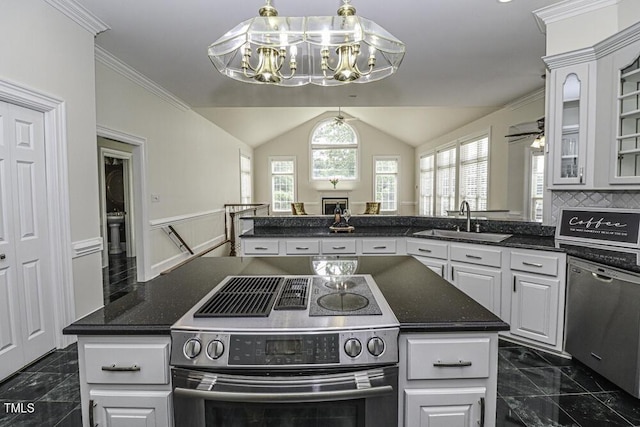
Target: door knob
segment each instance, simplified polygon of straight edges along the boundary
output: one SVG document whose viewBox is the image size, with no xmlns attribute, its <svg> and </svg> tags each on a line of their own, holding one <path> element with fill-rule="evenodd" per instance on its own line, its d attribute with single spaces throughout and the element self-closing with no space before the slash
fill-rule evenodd
<svg viewBox="0 0 640 427">
<path fill-rule="evenodd" d="M 6 257 L 7 256 L 3 253 L 4 254 L 0 254 L 0 260 L 4 260 Z"/>
</svg>

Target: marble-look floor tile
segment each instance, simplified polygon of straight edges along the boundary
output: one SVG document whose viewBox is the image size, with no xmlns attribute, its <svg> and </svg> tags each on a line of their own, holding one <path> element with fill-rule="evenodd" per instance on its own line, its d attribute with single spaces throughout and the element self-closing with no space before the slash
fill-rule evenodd
<svg viewBox="0 0 640 427">
<path fill-rule="evenodd" d="M 576 364 L 572 366 L 561 367 L 562 372 L 590 392 L 615 391 L 620 389 L 609 381 L 592 370 L 581 364 Z"/>
<path fill-rule="evenodd" d="M 595 393 L 594 397 L 613 410 L 635 426 L 640 426 L 640 400 L 623 391 L 617 391 L 615 392 L 609 392 Z"/>
<path fill-rule="evenodd" d="M 507 347 L 505 348 L 500 348 L 499 353 L 512 363 L 515 367 L 520 368 L 543 367 L 549 364 L 534 350 L 523 347 Z"/>
<path fill-rule="evenodd" d="M 497 399 L 496 426 L 503 427 L 527 427 L 519 416 L 511 409 L 503 398 L 499 397 Z"/>
<path fill-rule="evenodd" d="M 552 367 L 524 368 L 519 370 L 525 375 L 540 389 L 547 395 L 588 393 L 585 389 L 576 382 L 564 374 L 560 368 L 551 366 Z"/>
<path fill-rule="evenodd" d="M 52 388 L 52 384 L 59 384 L 70 376 L 70 374 L 46 373 L 35 372 L 35 373 L 18 375 L 14 380 L 0 386 L 0 398 L 4 399 L 19 400 L 23 400 L 31 402 L 35 402 L 44 396 Z"/>
<path fill-rule="evenodd" d="M 33 408 L 32 413 L 25 409 L 25 413 L 17 414 L 7 420 L 4 426 L 0 420 L 0 427 L 44 427 L 55 426 L 69 414 L 73 409 L 77 407 L 77 403 L 65 402 L 40 402 L 33 402 Z"/>
<path fill-rule="evenodd" d="M 551 397 L 557 405 L 579 423 L 580 427 L 630 427 L 632 424 L 598 400 L 592 395 L 561 395 Z"/>
<path fill-rule="evenodd" d="M 518 370 L 507 370 L 499 373 L 498 378 L 498 395 L 503 397 L 512 396 L 520 396 L 543 395 L 545 394 L 526 376 Z"/>
<path fill-rule="evenodd" d="M 53 427 L 82 427 L 82 416 L 80 407 L 76 407 L 78 408 L 73 409 L 70 413 L 57 424 Z"/>
<path fill-rule="evenodd" d="M 520 397 L 505 397 L 504 399 L 513 412 L 521 418 L 527 427 L 581 427 L 580 424 L 551 400 L 548 396 L 522 396 Z"/>
<path fill-rule="evenodd" d="M 80 403 L 80 399 L 79 378 L 78 374 L 72 374 L 71 376 L 59 384 L 56 385 L 39 400 L 43 401 L 72 402 Z"/>
</svg>

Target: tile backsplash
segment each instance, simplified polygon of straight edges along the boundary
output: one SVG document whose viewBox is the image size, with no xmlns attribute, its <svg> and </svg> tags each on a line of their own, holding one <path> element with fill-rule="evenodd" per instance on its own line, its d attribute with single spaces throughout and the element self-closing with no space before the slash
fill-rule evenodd
<svg viewBox="0 0 640 427">
<path fill-rule="evenodd" d="M 556 223 L 559 213 L 561 207 L 590 207 L 611 208 L 640 209 L 640 191 L 552 191 L 552 224 Z"/>
</svg>

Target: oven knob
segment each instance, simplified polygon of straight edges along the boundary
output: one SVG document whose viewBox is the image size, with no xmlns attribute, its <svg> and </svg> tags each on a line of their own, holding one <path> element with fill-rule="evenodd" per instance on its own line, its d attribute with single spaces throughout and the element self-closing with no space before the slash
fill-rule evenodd
<svg viewBox="0 0 640 427">
<path fill-rule="evenodd" d="M 344 349 L 347 355 L 353 358 L 357 357 L 361 352 L 362 348 L 362 345 L 358 339 L 354 338 L 350 338 L 345 342 Z"/>
<path fill-rule="evenodd" d="M 369 353 L 374 356 L 379 356 L 384 352 L 385 346 L 384 342 L 381 338 L 377 337 L 373 337 L 368 341 L 367 346 Z"/>
<path fill-rule="evenodd" d="M 187 358 L 191 359 L 195 358 L 200 354 L 201 350 L 201 343 L 199 339 L 194 338 L 187 340 L 184 346 L 184 353 Z"/>
<path fill-rule="evenodd" d="M 208 357 L 215 360 L 222 356 L 224 352 L 224 345 L 222 341 L 218 340 L 212 340 L 208 345 L 206 351 Z"/>
</svg>

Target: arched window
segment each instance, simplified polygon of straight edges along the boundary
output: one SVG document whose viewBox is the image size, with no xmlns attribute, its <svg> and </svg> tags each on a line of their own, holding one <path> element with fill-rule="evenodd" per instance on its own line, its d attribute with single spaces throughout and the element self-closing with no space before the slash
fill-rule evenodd
<svg viewBox="0 0 640 427">
<path fill-rule="evenodd" d="M 358 143 L 356 131 L 348 124 L 332 118 L 321 122 L 315 127 L 311 135 L 311 180 L 327 180 L 335 178 L 342 180 L 356 180 L 358 176 Z"/>
</svg>

